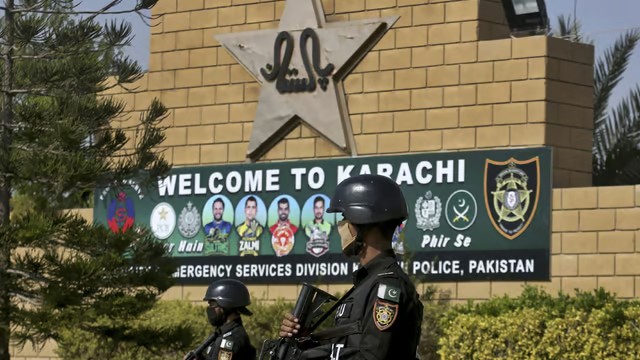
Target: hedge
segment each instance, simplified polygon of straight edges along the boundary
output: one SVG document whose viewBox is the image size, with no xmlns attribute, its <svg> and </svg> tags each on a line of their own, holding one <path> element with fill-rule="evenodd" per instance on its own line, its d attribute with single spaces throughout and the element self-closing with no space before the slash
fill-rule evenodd
<svg viewBox="0 0 640 360">
<path fill-rule="evenodd" d="M 640 303 L 636 301 L 622 301 L 601 289 L 591 292 L 578 292 L 572 296 L 561 293 L 553 296 L 537 288 L 526 287 L 520 296 L 513 298 L 505 296 L 482 302 L 452 305 L 432 287 L 427 287 L 423 300 L 425 307 L 419 352 L 422 360 L 451 359 L 599 359 L 640 358 Z M 80 329 L 68 329 L 58 343 L 58 356 L 67 360 L 84 359 L 138 360 L 147 359 L 181 359 L 186 352 L 194 348 L 209 335 L 212 329 L 206 320 L 204 304 L 194 304 L 184 300 L 159 301 L 153 310 L 135 322 L 138 329 L 151 334 L 159 330 L 171 330 L 174 341 L 155 338 L 147 343 L 124 336 L 108 341 L 100 341 Z M 264 340 L 276 338 L 279 325 L 284 313 L 292 309 L 294 303 L 281 300 L 273 301 L 258 301 L 250 307 L 255 315 L 243 319 L 253 345 L 259 350 Z M 331 324 L 330 316 L 322 328 Z"/>
</svg>

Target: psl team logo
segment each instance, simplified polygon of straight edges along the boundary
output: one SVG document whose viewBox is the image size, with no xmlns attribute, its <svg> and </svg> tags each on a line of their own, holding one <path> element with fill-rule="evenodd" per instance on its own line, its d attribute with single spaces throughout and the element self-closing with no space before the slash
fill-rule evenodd
<svg viewBox="0 0 640 360">
<path fill-rule="evenodd" d="M 513 158 L 503 162 L 487 159 L 485 164 L 484 185 L 485 204 L 490 218 L 497 231 L 509 240 L 513 240 L 524 232 L 531 222 L 535 214 L 539 197 L 540 179 L 540 165 L 539 156 L 521 162 Z"/>
<path fill-rule="evenodd" d="M 432 231 L 440 226 L 440 222 L 442 207 L 441 200 L 436 196 L 434 197 L 431 191 L 427 191 L 424 197 L 420 196 L 415 203 L 415 211 L 417 222 L 416 227 L 424 231 L 428 230 Z"/>
<path fill-rule="evenodd" d="M 311 234 L 309 240 L 306 245 L 306 251 L 310 254 L 316 257 L 320 257 L 329 251 L 330 246 L 328 237 L 329 235 L 327 231 L 320 228 L 320 226 L 313 226 L 309 229 Z"/>
<path fill-rule="evenodd" d="M 448 223 L 454 230 L 461 231 L 468 229 L 475 221 L 477 214 L 477 204 L 473 195 L 469 192 L 465 190 L 458 190 L 450 195 L 445 206 L 445 215 Z"/>
<path fill-rule="evenodd" d="M 112 232 L 116 233 L 123 232 L 123 233 L 134 225 L 135 217 L 135 212 L 133 202 L 124 192 L 120 192 L 110 203 L 107 210 L 107 222 Z"/>
<path fill-rule="evenodd" d="M 283 225 L 284 226 L 279 226 L 273 231 L 272 236 L 272 245 L 275 252 L 278 257 L 281 257 L 289 254 L 293 248 L 294 244 L 294 233 L 293 229 L 289 226 Z"/>
<path fill-rule="evenodd" d="M 162 202 L 155 206 L 151 213 L 150 220 L 150 227 L 155 237 L 160 240 L 166 239 L 172 234 L 175 229 L 176 223 L 176 214 L 172 206 L 166 202 Z"/>
<path fill-rule="evenodd" d="M 178 228 L 181 235 L 187 238 L 192 238 L 199 232 L 200 228 L 200 216 L 198 211 L 191 202 L 188 202 L 187 206 L 183 208 L 180 215 L 178 219 Z"/>
</svg>

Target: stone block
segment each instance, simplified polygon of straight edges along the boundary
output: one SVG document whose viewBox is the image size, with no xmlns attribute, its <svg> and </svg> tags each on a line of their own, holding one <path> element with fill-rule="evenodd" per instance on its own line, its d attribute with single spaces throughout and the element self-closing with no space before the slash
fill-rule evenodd
<svg viewBox="0 0 640 360">
<path fill-rule="evenodd" d="M 478 84 L 478 104 L 490 104 L 505 103 L 511 101 L 511 84 L 508 82 L 501 82 L 503 83 L 498 83 Z"/>
<path fill-rule="evenodd" d="M 449 44 L 445 45 L 445 64 L 454 64 L 473 63 L 477 61 L 477 43 L 473 42 L 467 43 Z"/>
<path fill-rule="evenodd" d="M 441 108 L 439 109 L 433 109 L 427 110 L 427 129 L 438 129 L 453 128 L 458 127 L 459 114 L 457 108 Z"/>
<path fill-rule="evenodd" d="M 432 46 L 427 46 L 415 48 L 411 48 L 412 56 L 412 67 L 426 67 L 440 65 L 444 64 L 444 45 L 434 45 Z"/>
<path fill-rule="evenodd" d="M 491 126 L 489 127 L 478 127 L 476 130 L 476 145 L 478 148 L 482 148 L 501 147 L 508 146 L 510 141 L 510 130 L 509 126 Z"/>
<path fill-rule="evenodd" d="M 424 88 L 426 85 L 426 79 L 427 73 L 426 69 L 422 68 L 416 68 L 412 69 L 396 70 L 395 73 L 395 82 L 394 89 L 401 89 Z"/>
<path fill-rule="evenodd" d="M 493 81 L 493 74 L 494 76 L 493 68 L 493 64 L 489 62 L 484 63 L 466 64 L 460 66 L 460 84 L 483 83 L 488 83 Z"/>
<path fill-rule="evenodd" d="M 615 228 L 619 230 L 636 230 L 640 229 L 640 207 L 635 208 L 621 209 L 615 209 Z"/>
<path fill-rule="evenodd" d="M 373 114 L 367 114 L 363 115 L 362 124 L 362 131 L 364 134 L 375 133 L 379 133 L 392 132 L 394 127 L 393 114 L 391 113 L 377 113 Z"/>
<path fill-rule="evenodd" d="M 393 131 L 405 131 L 422 130 L 426 128 L 426 110 L 414 110 L 412 111 L 408 111 L 396 112 L 393 117 Z"/>
<path fill-rule="evenodd" d="M 442 150 L 442 130 L 425 130 L 421 131 L 410 131 L 410 151 L 414 152 L 417 151 L 425 151 Z"/>
<path fill-rule="evenodd" d="M 551 272 L 552 276 L 576 276 L 578 273 L 578 255 L 566 255 L 552 255 L 551 264 Z"/>
<path fill-rule="evenodd" d="M 383 153 L 392 153 L 407 152 L 409 149 L 409 132 L 401 132 L 397 133 L 378 134 L 378 152 Z"/>
<path fill-rule="evenodd" d="M 494 62 L 494 77 L 495 81 L 507 81 L 520 80 L 527 79 L 528 73 L 528 65 L 526 59 L 516 59 L 510 60 L 498 61 Z"/>
<path fill-rule="evenodd" d="M 443 24 L 431 25 L 429 29 L 428 40 L 430 45 L 443 44 L 448 44 L 460 42 L 461 38 L 461 30 L 460 23 L 453 23 L 449 24 Z"/>
<path fill-rule="evenodd" d="M 562 253 L 567 254 L 573 254 L 596 253 L 598 250 L 598 234 L 594 232 L 580 232 L 578 233 L 562 233 Z"/>
<path fill-rule="evenodd" d="M 413 25 L 436 24 L 440 24 L 445 22 L 445 4 L 426 4 L 424 5 L 414 6 L 412 10 L 413 20 Z"/>
<path fill-rule="evenodd" d="M 411 90 L 411 101 L 412 109 L 421 109 L 438 108 L 442 107 L 444 102 L 443 89 L 441 88 L 425 88 L 421 89 Z"/>
<path fill-rule="evenodd" d="M 371 92 L 391 90 L 394 88 L 394 71 L 388 70 L 390 71 L 382 71 L 367 73 L 363 73 L 363 80 L 364 84 L 363 87 L 365 92 Z"/>
<path fill-rule="evenodd" d="M 444 66 L 429 67 L 427 70 L 427 86 L 431 87 L 435 87 L 453 85 L 457 85 L 459 82 L 459 65 L 448 65 Z"/>
<path fill-rule="evenodd" d="M 570 188 L 568 189 L 562 189 L 562 209 L 594 209 L 598 207 L 598 188 Z"/>
<path fill-rule="evenodd" d="M 579 219 L 579 212 L 575 210 L 557 210 L 552 212 L 552 228 L 553 232 L 561 232 L 578 231 L 580 222 Z"/>
<path fill-rule="evenodd" d="M 458 129 L 451 129 L 443 130 L 443 148 L 448 150 L 461 149 L 469 149 L 475 147 L 475 139 L 476 137 L 475 128 L 460 128 Z"/>
<path fill-rule="evenodd" d="M 600 208 L 626 208 L 635 206 L 635 190 L 634 186 L 605 186 L 598 188 L 598 204 Z M 640 226 L 640 219 L 638 219 L 639 223 Z"/>
<path fill-rule="evenodd" d="M 481 105 L 477 106 L 469 106 L 461 107 L 459 112 L 460 122 L 460 127 L 481 126 L 489 125 L 492 123 L 493 113 L 493 109 L 491 105 Z M 508 131 L 507 129 L 507 140 L 508 138 Z"/>
</svg>

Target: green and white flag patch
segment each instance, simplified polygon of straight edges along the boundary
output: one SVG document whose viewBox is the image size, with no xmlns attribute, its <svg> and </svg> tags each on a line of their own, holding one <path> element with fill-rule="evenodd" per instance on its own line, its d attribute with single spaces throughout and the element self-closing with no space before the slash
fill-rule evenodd
<svg viewBox="0 0 640 360">
<path fill-rule="evenodd" d="M 399 303 L 401 291 L 397 288 L 390 285 L 384 284 L 380 284 L 378 288 L 378 292 L 377 294 L 378 298 L 385 300 L 391 301 L 397 303 Z"/>
</svg>

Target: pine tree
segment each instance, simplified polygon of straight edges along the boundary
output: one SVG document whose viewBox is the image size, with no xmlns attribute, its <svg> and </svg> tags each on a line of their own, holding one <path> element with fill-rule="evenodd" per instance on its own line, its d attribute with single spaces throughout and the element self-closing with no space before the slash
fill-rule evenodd
<svg viewBox="0 0 640 360">
<path fill-rule="evenodd" d="M 127 322 L 152 307 L 158 296 L 172 285 L 172 274 L 175 268 L 163 245 L 154 240 L 145 228 L 134 228 L 116 233 L 65 210 L 74 207 L 97 188 L 126 188 L 126 180 L 135 179 L 142 188 L 152 186 L 169 170 L 169 165 L 155 149 L 165 139 L 159 123 L 168 112 L 158 100 L 153 101 L 134 126 L 128 128 L 116 127 L 117 119 L 123 117 L 124 103 L 99 95 L 113 86 L 131 86 L 144 75 L 138 64 L 122 54 L 122 48 L 131 42 L 130 24 L 115 21 L 101 22 L 101 15 L 113 13 L 122 0 L 114 0 L 94 11 L 78 12 L 72 0 L 4 0 L 0 29 L 2 106 L 0 116 L 0 360 L 8 360 L 10 340 L 20 347 L 28 343 L 41 344 L 46 340 L 59 338 L 61 330 L 70 327 L 81 328 L 102 337 L 115 338 L 125 341 L 148 341 L 159 334 L 137 334 L 128 327 Z M 159 0 L 128 0 L 129 9 L 116 12 L 138 12 L 141 16 Z M 11 197 L 21 198 L 20 211 L 11 211 Z"/>
</svg>

